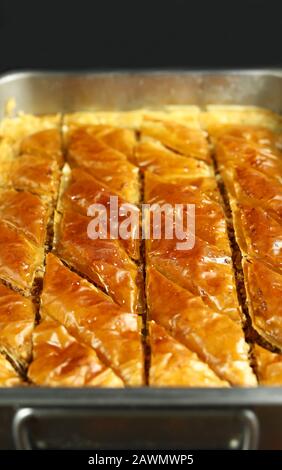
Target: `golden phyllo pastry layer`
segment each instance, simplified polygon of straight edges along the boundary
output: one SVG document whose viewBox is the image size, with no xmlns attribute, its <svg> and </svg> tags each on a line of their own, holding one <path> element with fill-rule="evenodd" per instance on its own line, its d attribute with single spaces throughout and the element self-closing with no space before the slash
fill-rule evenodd
<svg viewBox="0 0 282 470">
<path fill-rule="evenodd" d="M 93 349 L 86 346 L 79 342 L 67 332 L 66 328 L 58 322 L 46 316 L 34 330 L 33 339 L 33 361 L 29 369 L 28 377 L 34 384 L 42 386 L 69 386 L 73 387 L 90 386 L 101 387 L 105 386 L 114 387 L 122 387 L 124 382 L 109 368 L 102 363 Z"/>
<path fill-rule="evenodd" d="M 10 362 L 1 354 L 0 355 L 0 387 L 13 387 L 22 386 L 25 384 L 24 383 Z"/>
<path fill-rule="evenodd" d="M 281 303 L 282 285 L 282 126 L 280 118 L 268 111 L 234 106 L 210 106 L 204 111 L 194 106 L 168 106 L 160 110 L 143 109 L 121 112 L 102 111 L 40 117 L 23 114 L 1 121 L 0 129 L 0 386 L 100 387 L 245 387 L 261 385 L 281 385 L 282 319 Z M 161 211 L 157 224 L 160 236 L 154 236 L 155 221 L 153 211 L 144 216 L 142 204 L 148 207 L 173 207 L 169 217 L 175 217 L 180 206 L 184 209 L 181 239 L 174 229 L 171 236 L 166 237 L 166 213 Z M 90 230 L 98 208 L 104 208 L 107 222 L 103 236 L 97 237 Z M 129 235 L 125 238 L 118 228 L 127 224 L 129 210 L 136 215 Z M 189 214 L 193 205 L 195 226 L 190 226 Z M 113 237 L 111 228 L 118 227 Z"/>
<path fill-rule="evenodd" d="M 165 387 L 228 387 L 228 383 L 220 379 L 205 362 L 201 361 L 197 355 L 181 343 L 168 334 L 166 329 L 151 320 L 149 328 L 150 336 L 151 358 L 149 381 L 150 386 Z"/>
<path fill-rule="evenodd" d="M 16 364 L 20 367 L 25 368 L 31 359 L 32 347 L 32 334 L 35 322 L 35 307 L 31 299 L 23 296 L 0 283 L 0 351 L 4 353 Z"/>
</svg>

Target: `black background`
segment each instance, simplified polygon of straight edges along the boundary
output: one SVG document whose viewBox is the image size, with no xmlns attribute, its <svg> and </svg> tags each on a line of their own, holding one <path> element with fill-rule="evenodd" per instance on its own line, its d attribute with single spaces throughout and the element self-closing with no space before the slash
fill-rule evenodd
<svg viewBox="0 0 282 470">
<path fill-rule="evenodd" d="M 234 1 L 173 0 L 169 1 L 149 0 L 132 1 L 115 0 L 111 1 L 81 0 L 72 1 L 52 0 L 0 0 L 0 72 L 14 69 L 47 68 L 71 69 L 76 68 L 129 68 L 150 67 L 157 68 L 177 67 L 188 68 L 211 67 L 241 67 L 282 66 L 282 23 L 281 0 L 256 0 Z"/>
</svg>

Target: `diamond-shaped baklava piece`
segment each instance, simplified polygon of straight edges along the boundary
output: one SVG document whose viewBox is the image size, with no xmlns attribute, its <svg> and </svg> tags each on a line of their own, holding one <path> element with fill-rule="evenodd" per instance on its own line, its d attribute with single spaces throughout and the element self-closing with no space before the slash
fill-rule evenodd
<svg viewBox="0 0 282 470">
<path fill-rule="evenodd" d="M 123 381 L 108 367 L 100 360 L 94 350 L 78 341 L 72 336 L 68 332 L 64 326 L 52 318 L 46 317 L 41 322 L 35 329 L 33 335 L 33 360 L 28 371 L 28 376 L 32 383 L 42 386 L 93 387 L 123 387 Z"/>
<path fill-rule="evenodd" d="M 126 385 L 140 385 L 144 384 L 143 369 L 143 351 L 138 316 L 119 306 L 109 297 L 91 284 L 67 268 L 53 254 L 48 254 L 42 295 L 41 310 L 41 315 L 51 317 L 64 325 L 70 334 L 80 341 L 94 348 L 104 360 L 123 380 Z"/>
</svg>

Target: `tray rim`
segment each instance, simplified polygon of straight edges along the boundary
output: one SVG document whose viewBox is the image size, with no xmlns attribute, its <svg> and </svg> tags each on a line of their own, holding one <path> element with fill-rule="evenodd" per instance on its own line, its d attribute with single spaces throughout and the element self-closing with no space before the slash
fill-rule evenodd
<svg viewBox="0 0 282 470">
<path fill-rule="evenodd" d="M 35 69 L 11 70 L 0 74 L 0 86 L 13 79 L 19 79 L 31 76 L 36 77 L 41 77 L 45 75 L 47 77 L 66 76 L 79 76 L 83 75 L 87 76 L 116 75 L 139 75 L 158 76 L 169 74 L 186 76 L 184 75 L 201 75 L 205 76 L 210 74 L 215 75 L 248 75 L 252 76 L 261 75 L 261 76 L 272 75 L 279 78 L 282 78 L 282 67 L 272 68 L 240 68 L 236 69 L 232 68 L 194 68 L 190 69 L 184 68 L 167 68 L 162 69 L 148 68 L 133 69 L 127 68 L 119 68 L 77 69 L 53 69 L 49 70 L 39 69 Z"/>
<path fill-rule="evenodd" d="M 232 388 L 228 389 L 218 388 L 152 388 L 147 387 L 118 389 L 106 388 L 62 388 L 32 387 L 6 388 L 0 389 L 0 406 L 33 407 L 47 406 L 56 407 L 95 407 L 99 408 L 104 407 L 111 409 L 120 408 L 150 408 L 182 409 L 187 407 L 208 408 L 225 408 L 262 407 L 275 407 L 282 406 L 282 387 L 266 387 L 260 386 L 256 388 Z"/>
</svg>

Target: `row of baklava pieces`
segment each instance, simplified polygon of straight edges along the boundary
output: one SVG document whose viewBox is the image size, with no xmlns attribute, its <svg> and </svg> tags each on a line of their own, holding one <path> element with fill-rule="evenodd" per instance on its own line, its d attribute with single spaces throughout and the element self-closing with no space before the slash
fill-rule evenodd
<svg viewBox="0 0 282 470">
<path fill-rule="evenodd" d="M 36 306 L 32 299 L 37 297 L 37 289 L 43 274 L 44 256 L 48 242 L 49 227 L 56 202 L 63 159 L 61 137 L 59 127 L 51 127 L 37 132 L 25 135 L 19 141 L 16 149 L 13 148 L 13 140 L 5 142 L 5 138 L 1 141 L 0 212 L 0 279 L 0 337 L 1 363 L 0 380 L 2 385 L 8 386 L 22 384 L 21 375 L 15 370 L 23 372 L 31 358 L 32 338 L 36 316 Z"/>
<path fill-rule="evenodd" d="M 253 328 L 258 334 L 261 339 L 259 344 L 264 344 L 268 349 L 258 346 L 254 346 L 254 355 L 257 362 L 258 373 L 267 384 L 282 385 L 282 354 L 269 352 L 282 349 L 282 330 L 281 326 L 282 310 L 282 202 L 282 168 L 281 133 L 276 133 L 261 127 L 257 128 L 245 126 L 228 127 L 210 130 L 214 143 L 218 167 L 225 185 L 227 195 L 231 207 L 236 240 L 239 246 L 242 257 L 242 261 L 248 308 Z"/>
<path fill-rule="evenodd" d="M 243 267 L 250 314 L 253 326 L 262 338 L 274 347 L 282 349 L 282 331 L 281 327 L 282 305 L 280 301 L 282 294 L 282 171 L 281 136 L 266 129 L 253 129 L 245 127 L 239 128 L 229 128 L 215 132 L 214 137 L 216 148 L 216 156 L 221 174 L 224 181 L 232 212 L 236 239 L 243 257 Z"/>
<path fill-rule="evenodd" d="M 143 384 L 143 357 L 138 330 L 138 324 L 132 324 L 136 317 L 131 314 L 126 314 L 97 289 L 64 266 L 56 257 L 50 254 L 47 260 L 47 269 L 42 301 L 44 318 L 34 331 L 34 317 L 28 320 L 27 313 L 33 311 L 33 306 L 30 300 L 1 286 L 1 298 L 10 302 L 11 311 L 9 313 L 13 318 L 22 308 L 23 312 L 18 322 L 2 324 L 6 334 L 3 343 L 12 358 L 18 358 L 20 352 L 25 359 L 31 345 L 31 335 L 33 334 L 33 351 L 34 359 L 27 374 L 33 384 L 52 386 L 121 386 L 125 384 L 134 386 Z M 227 386 L 199 357 L 169 335 L 164 328 L 152 321 L 150 325 L 151 358 L 150 377 L 150 384 L 158 386 Z M 277 374 L 281 357 L 256 346 L 262 359 L 261 372 L 266 384 L 278 384 Z M 0 378 L 2 387 L 23 384 L 8 361 L 1 356 Z M 73 311 L 79 326 L 79 331 L 68 317 L 69 311 Z M 115 366 L 117 373 L 111 368 L 105 367 L 106 359 Z M 94 350 L 104 352 L 101 361 Z M 166 282 L 164 278 L 156 273 L 158 280 Z M 104 328 L 105 319 L 109 329 Z M 86 345 L 95 345 L 95 350 Z M 91 308 L 89 319 L 89 304 Z M 52 319 L 51 314 L 57 319 Z"/>
<path fill-rule="evenodd" d="M 177 155 L 173 155 L 172 152 L 170 156 L 176 158 L 176 159 L 178 158 Z M 172 381 L 177 379 L 176 378 L 175 376 L 173 380 L 173 376 L 171 374 L 171 379 Z M 146 144 L 150 146 L 149 147 L 153 144 L 152 143 L 148 143 Z M 152 147 L 150 151 L 152 152 Z M 183 161 L 181 163 L 183 166 Z M 188 164 L 187 166 L 189 166 Z M 146 145 L 145 146 L 146 148 Z"/>
</svg>

